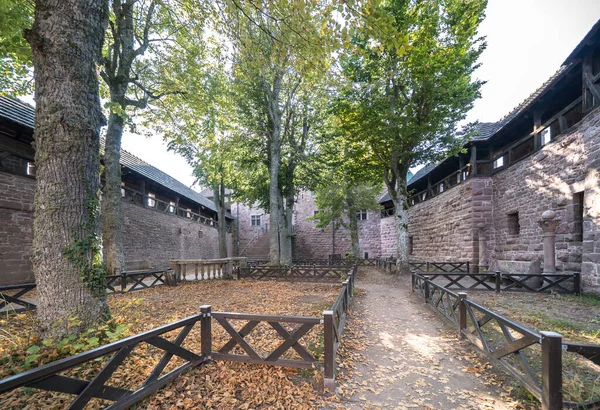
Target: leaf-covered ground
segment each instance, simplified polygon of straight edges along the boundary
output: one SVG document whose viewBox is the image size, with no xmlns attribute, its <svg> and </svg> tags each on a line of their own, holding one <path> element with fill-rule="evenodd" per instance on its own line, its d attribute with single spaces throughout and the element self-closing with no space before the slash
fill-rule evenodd
<svg viewBox="0 0 600 410">
<path fill-rule="evenodd" d="M 199 313 L 200 305 L 211 305 L 213 311 L 304 316 L 319 316 L 332 305 L 340 289 L 340 284 L 327 284 L 233 281 L 207 281 L 195 283 L 185 283 L 173 288 L 162 286 L 137 292 L 109 297 L 113 320 L 113 328 L 126 329 L 121 336 L 139 333 Z M 318 370 L 300 370 L 239 363 L 215 362 L 192 369 L 141 403 L 137 408 L 160 409 L 180 408 L 195 409 L 247 409 L 266 408 L 313 409 L 323 406 L 322 377 Z M 52 361 L 61 356 L 56 346 L 59 341 L 46 342 L 35 339 L 33 315 L 19 314 L 1 318 L 1 331 L 4 339 L 0 347 L 0 378 L 16 373 L 27 367 L 24 363 L 34 353 L 38 356 L 29 367 Z M 109 381 L 109 385 L 131 389 L 139 388 L 162 355 L 162 351 L 143 343 L 138 346 Z M 0 407 L 4 409 L 60 409 L 65 407 L 72 396 L 23 388 L 0 396 Z M 263 355 L 273 350 L 282 341 L 269 326 L 261 323 L 247 339 L 254 349 Z M 322 332 L 319 325 L 300 340 L 315 356 L 322 360 Z M 62 373 L 71 377 L 90 379 L 107 360 L 102 360 Z M 200 327 L 197 323 L 182 346 L 195 352 L 200 352 Z M 229 339 L 224 330 L 213 320 L 213 348 L 217 349 Z M 94 399 L 88 408 L 100 408 L 110 403 Z M 179 359 L 172 361 L 163 374 L 184 362 Z M 87 343 L 78 339 L 67 343 L 66 348 L 73 349 L 73 344 Z M 245 321 L 231 321 L 238 331 Z M 165 334 L 172 341 L 179 330 Z M 294 353 L 285 353 L 288 358 L 298 357 Z M 294 325 L 289 324 L 286 329 L 292 332 Z"/>
</svg>

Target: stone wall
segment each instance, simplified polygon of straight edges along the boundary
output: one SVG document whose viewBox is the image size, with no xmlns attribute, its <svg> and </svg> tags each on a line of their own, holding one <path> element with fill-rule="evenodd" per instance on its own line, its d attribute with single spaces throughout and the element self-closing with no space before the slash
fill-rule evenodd
<svg viewBox="0 0 600 410">
<path fill-rule="evenodd" d="M 218 232 L 215 227 L 198 223 L 187 219 L 174 216 L 133 204 L 123 202 L 124 219 L 123 224 L 123 236 L 125 260 L 149 260 L 154 267 L 166 267 L 170 259 L 211 259 L 219 257 L 218 240 Z M 228 234 L 228 251 L 231 256 L 232 244 L 231 234 Z"/>
<path fill-rule="evenodd" d="M 318 222 L 306 219 L 313 216 L 317 209 L 314 196 L 310 191 L 303 191 L 298 196 L 294 214 L 294 258 L 316 258 L 320 259 L 327 258 L 332 252 L 332 234 L 330 225 L 323 229 L 314 227 Z M 359 242 L 362 256 L 366 253 L 372 258 L 379 257 L 381 253 L 380 226 L 380 212 L 368 212 L 366 220 L 359 221 Z M 343 256 L 351 251 L 351 243 L 349 231 L 342 227 L 335 231 L 335 253 Z"/>
<path fill-rule="evenodd" d="M 35 180 L 29 177 L 0 172 L 0 284 L 5 285 L 30 282 L 34 281 L 30 259 L 30 254 L 33 235 L 33 202 L 35 186 Z"/>
<path fill-rule="evenodd" d="M 410 259 L 417 261 L 469 261 L 474 262 L 476 256 L 474 252 L 473 197 L 474 187 L 479 194 L 480 183 L 473 180 L 467 180 L 459 185 L 437 196 L 409 208 L 409 237 L 412 237 L 413 249 Z"/>
<path fill-rule="evenodd" d="M 231 207 L 232 216 L 238 220 L 233 222 L 233 229 L 237 231 L 236 222 L 239 224 L 239 255 L 246 255 L 252 246 L 257 243 L 260 237 L 268 234 L 269 214 L 267 214 L 262 210 L 238 203 L 234 203 Z M 256 226 L 252 226 L 251 215 L 260 216 L 260 225 Z M 262 248 L 260 253 L 264 253 L 264 255 L 254 255 L 257 257 L 268 257 L 268 240 L 266 254 Z"/>
<path fill-rule="evenodd" d="M 494 202 L 493 237 L 495 241 L 492 258 L 501 270 L 511 272 L 527 272 L 532 262 L 542 259 L 543 254 L 542 241 L 542 230 L 539 224 L 543 212 L 550 209 L 555 211 L 560 222 L 556 230 L 556 245 L 557 269 L 567 271 L 579 271 L 581 267 L 581 238 L 575 226 L 575 217 L 574 194 L 583 190 L 583 182 L 585 178 L 585 160 L 584 145 L 580 131 L 558 137 L 557 141 L 546 145 L 539 151 L 493 176 L 493 198 Z M 518 218 L 518 233 L 508 225 Z"/>
<path fill-rule="evenodd" d="M 218 258 L 218 233 L 216 228 L 139 206 L 128 202 L 123 202 L 124 220 L 123 231 L 125 260 L 148 260 L 156 267 L 166 267 L 169 259 L 207 259 Z M 0 172 L 0 285 L 6 285 L 33 282 L 34 278 L 30 258 L 31 245 L 33 237 L 33 203 L 35 180 L 29 177 Z M 232 236 L 228 233 L 228 249 L 230 254 L 232 249 Z"/>
<path fill-rule="evenodd" d="M 380 219 L 380 239 L 381 257 L 386 258 L 392 257 L 396 257 L 397 249 L 397 239 L 395 222 L 395 218 L 392 216 Z"/>
</svg>

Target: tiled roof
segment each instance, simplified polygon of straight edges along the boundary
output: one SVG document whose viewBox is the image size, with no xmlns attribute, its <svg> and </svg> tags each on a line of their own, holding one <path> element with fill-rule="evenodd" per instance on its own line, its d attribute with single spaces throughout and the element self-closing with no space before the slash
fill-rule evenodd
<svg viewBox="0 0 600 410">
<path fill-rule="evenodd" d="M 125 150 L 121 149 L 121 165 L 125 166 L 153 181 L 207 208 L 216 212 L 216 208 L 213 202 L 157 168 L 136 157 Z M 35 111 L 33 107 L 29 105 L 12 98 L 0 96 L 0 116 L 30 128 L 33 130 L 34 126 L 34 117 Z M 102 139 L 101 144 L 105 145 Z"/>
<path fill-rule="evenodd" d="M 121 156 L 120 163 L 124 166 L 167 188 L 203 206 L 216 212 L 217 210 L 213 202 L 209 200 L 201 194 L 193 190 L 174 178 L 164 172 L 133 155 L 125 150 L 121 149 Z"/>
<path fill-rule="evenodd" d="M 32 129 L 34 128 L 34 115 L 35 111 L 33 107 L 16 99 L 0 96 L 0 116 L 8 119 L 19 124 Z"/>
<path fill-rule="evenodd" d="M 486 141 L 516 118 L 533 104 L 537 98 L 554 85 L 571 66 L 571 64 L 562 66 L 540 87 L 498 122 L 486 122 L 477 124 L 474 137 L 470 141 Z M 445 159 L 435 164 L 428 164 L 416 173 L 413 178 L 409 181 L 409 185 L 417 181 L 425 176 L 445 160 Z"/>
</svg>

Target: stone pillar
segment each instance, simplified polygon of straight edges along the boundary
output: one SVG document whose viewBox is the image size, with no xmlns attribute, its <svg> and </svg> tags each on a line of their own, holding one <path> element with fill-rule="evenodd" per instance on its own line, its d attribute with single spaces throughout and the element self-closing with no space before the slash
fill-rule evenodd
<svg viewBox="0 0 600 410">
<path fill-rule="evenodd" d="M 482 266 L 487 266 L 487 240 L 485 230 L 485 224 L 481 222 L 477 224 L 478 236 L 478 261 L 476 269 L 477 269 L 477 273 L 482 270 Z"/>
<path fill-rule="evenodd" d="M 557 226 L 560 221 L 555 219 L 557 214 L 552 210 L 548 210 L 542 213 L 542 218 L 539 223 L 543 231 L 543 260 L 544 264 L 542 273 L 556 273 L 555 256 L 555 231 Z"/>
</svg>

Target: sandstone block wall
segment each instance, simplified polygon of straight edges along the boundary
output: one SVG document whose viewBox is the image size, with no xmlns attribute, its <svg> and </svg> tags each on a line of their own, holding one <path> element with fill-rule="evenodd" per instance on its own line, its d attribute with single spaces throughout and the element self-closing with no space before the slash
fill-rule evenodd
<svg viewBox="0 0 600 410">
<path fill-rule="evenodd" d="M 298 196 L 294 214 L 295 227 L 294 250 L 294 258 L 327 258 L 332 252 L 332 236 L 331 227 L 320 229 L 315 227 L 317 222 L 306 218 L 312 217 L 317 209 L 314 196 L 310 191 L 303 191 Z M 370 258 L 379 257 L 381 253 L 380 226 L 380 212 L 368 212 L 367 220 L 359 221 L 359 241 L 362 257 L 366 251 Z M 335 253 L 343 256 L 351 250 L 350 234 L 347 229 L 341 227 L 335 233 Z"/>
<path fill-rule="evenodd" d="M 34 281 L 30 259 L 30 254 L 33 236 L 33 202 L 35 186 L 35 180 L 29 177 L 0 172 L 0 284 L 4 285 L 30 282 Z"/>
<path fill-rule="evenodd" d="M 124 252 L 126 260 L 149 260 L 156 267 L 168 267 L 168 261 L 174 259 L 210 259 L 219 257 L 218 240 L 218 230 L 214 227 L 142 207 L 137 205 L 124 202 L 123 207 L 124 218 L 123 225 L 123 232 Z M 231 234 L 228 234 L 228 251 L 231 256 L 232 245 Z"/>
<path fill-rule="evenodd" d="M 492 229 L 495 242 L 492 257 L 497 262 L 500 269 L 511 272 L 525 272 L 533 261 L 542 258 L 542 229 L 539 224 L 543 212 L 550 209 L 556 211 L 560 223 L 556 229 L 556 246 L 557 268 L 566 271 L 579 271 L 581 267 L 581 240 L 574 223 L 575 217 L 574 194 L 585 189 L 582 183 L 585 178 L 585 159 L 584 144 L 579 131 L 562 136 L 556 141 L 545 146 L 539 151 L 493 176 L 494 216 Z M 511 232 L 509 225 L 509 215 L 518 213 L 519 233 Z"/>
<path fill-rule="evenodd" d="M 413 252 L 409 259 L 420 261 L 475 261 L 473 214 L 473 192 L 475 187 L 479 195 L 480 181 L 468 180 L 442 194 L 409 208 L 409 234 L 413 242 Z"/>
</svg>

